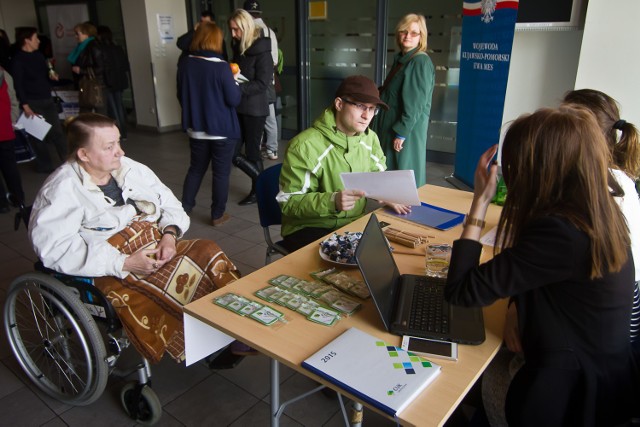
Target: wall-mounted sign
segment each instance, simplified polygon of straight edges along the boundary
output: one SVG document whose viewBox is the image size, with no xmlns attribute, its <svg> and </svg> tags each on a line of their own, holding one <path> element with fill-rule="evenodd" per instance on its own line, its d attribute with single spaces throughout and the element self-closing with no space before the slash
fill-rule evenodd
<svg viewBox="0 0 640 427">
<path fill-rule="evenodd" d="M 327 1 L 309 1 L 309 20 L 327 20 Z"/>
</svg>

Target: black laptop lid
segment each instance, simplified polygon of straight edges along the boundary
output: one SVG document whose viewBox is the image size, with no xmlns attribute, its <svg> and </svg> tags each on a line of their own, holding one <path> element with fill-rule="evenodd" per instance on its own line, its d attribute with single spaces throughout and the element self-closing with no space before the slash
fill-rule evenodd
<svg viewBox="0 0 640 427">
<path fill-rule="evenodd" d="M 393 313 L 396 297 L 395 293 L 398 289 L 397 284 L 400 277 L 399 271 L 390 250 L 386 239 L 375 214 L 371 214 L 370 218 L 356 249 L 355 258 L 364 279 L 370 289 L 372 298 L 381 316 L 386 329 L 390 331 L 390 323 Z"/>
</svg>

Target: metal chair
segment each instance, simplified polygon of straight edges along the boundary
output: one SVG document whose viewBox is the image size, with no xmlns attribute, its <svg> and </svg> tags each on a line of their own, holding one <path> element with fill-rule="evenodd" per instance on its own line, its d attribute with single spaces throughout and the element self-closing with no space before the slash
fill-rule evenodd
<svg viewBox="0 0 640 427">
<path fill-rule="evenodd" d="M 280 244 L 283 241 L 273 242 L 270 232 L 270 226 L 281 224 L 281 212 L 280 207 L 275 198 L 279 190 L 279 178 L 282 164 L 277 164 L 266 169 L 258 176 L 256 184 L 257 201 L 260 223 L 263 228 L 264 236 L 267 247 L 265 261 L 265 265 L 271 263 L 271 256 L 274 254 L 288 255 L 289 252 Z"/>
</svg>

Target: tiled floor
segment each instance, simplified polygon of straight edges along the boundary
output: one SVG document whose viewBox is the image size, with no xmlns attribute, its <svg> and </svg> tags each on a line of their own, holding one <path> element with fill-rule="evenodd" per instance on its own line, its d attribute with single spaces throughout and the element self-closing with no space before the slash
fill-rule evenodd
<svg viewBox="0 0 640 427">
<path fill-rule="evenodd" d="M 269 360 L 264 356 L 246 357 L 235 369 L 214 371 L 201 363 L 187 367 L 177 364 L 166 356 L 159 365 L 152 366 L 153 386 L 164 408 L 158 426 L 269 426 Z M 127 417 L 120 404 L 119 393 L 125 380 L 110 377 L 106 390 L 95 403 L 84 407 L 73 407 L 53 400 L 34 388 L 20 369 L 8 345 L 3 327 L 0 334 L 0 426 L 130 426 L 136 424 Z M 209 211 L 210 197 L 210 174 L 205 178 L 192 214 L 192 225 L 186 236 L 215 240 L 245 275 L 264 265 L 265 246 L 256 206 L 238 206 L 237 202 L 245 196 L 251 184 L 246 176 L 233 168 L 228 212 L 234 218 L 226 224 L 215 228 L 210 225 Z M 188 139 L 181 133 L 156 134 L 131 131 L 123 147 L 127 155 L 150 166 L 167 185 L 180 197 L 183 179 L 189 163 Z M 24 228 L 13 231 L 13 213 L 0 215 L 0 302 L 3 308 L 7 289 L 14 278 L 33 269 L 34 256 Z M 318 393 L 288 407 L 281 420 L 282 426 L 336 426 L 344 424 L 337 402 Z M 286 400 L 313 387 L 313 381 L 283 366 L 281 372 L 281 400 Z M 28 202 L 32 201 L 46 176 L 34 173 L 30 164 L 20 165 Z M 427 164 L 428 182 L 437 185 L 450 186 L 443 178 L 451 173 L 451 165 Z M 396 424 L 370 411 L 365 411 L 365 426 L 392 426 Z M 128 348 L 126 357 L 133 358 L 135 351 Z M 286 142 L 282 142 L 280 152 L 282 158 Z M 266 167 L 278 161 L 265 161 Z"/>
</svg>

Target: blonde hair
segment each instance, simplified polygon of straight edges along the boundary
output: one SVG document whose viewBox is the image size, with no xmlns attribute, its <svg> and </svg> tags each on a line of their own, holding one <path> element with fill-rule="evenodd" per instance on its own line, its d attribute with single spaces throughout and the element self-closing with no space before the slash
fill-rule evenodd
<svg viewBox="0 0 640 427">
<path fill-rule="evenodd" d="M 426 52 L 427 48 L 427 43 L 428 33 L 425 16 L 419 14 L 415 14 L 411 13 L 404 16 L 398 23 L 395 30 L 396 40 L 396 45 L 400 51 L 402 48 L 400 32 L 405 31 L 408 32 L 412 23 L 417 23 L 420 31 L 420 36 L 418 46 L 418 51 Z"/>
<path fill-rule="evenodd" d="M 509 192 L 498 224 L 497 241 L 504 241 L 503 247 L 511 247 L 517 244 L 524 230 L 535 219 L 550 215 L 564 217 L 589 237 L 591 257 L 591 278 L 601 278 L 606 272 L 619 272 L 627 260 L 630 241 L 629 232 L 624 218 L 617 204 L 609 192 L 608 183 L 609 152 L 605 138 L 595 117 L 587 108 L 575 105 L 564 105 L 557 109 L 541 109 L 532 114 L 521 116 L 512 123 L 505 136 L 502 151 L 502 173 Z"/>
<path fill-rule="evenodd" d="M 212 51 L 216 53 L 222 53 L 223 34 L 222 30 L 213 22 L 205 21 L 198 25 L 189 48 L 191 52 L 198 51 Z"/>
<path fill-rule="evenodd" d="M 74 27 L 74 31 L 77 31 L 90 37 L 96 37 L 97 35 L 97 30 L 96 26 L 91 23 L 87 21 L 87 22 L 80 23 L 78 24 Z"/>
<path fill-rule="evenodd" d="M 232 21 L 239 27 L 242 32 L 242 37 L 239 43 L 240 53 L 242 56 L 248 48 L 260 37 L 261 31 L 255 24 L 252 16 L 248 12 L 243 9 L 236 9 L 230 17 L 228 21 L 229 23 Z"/>
</svg>

